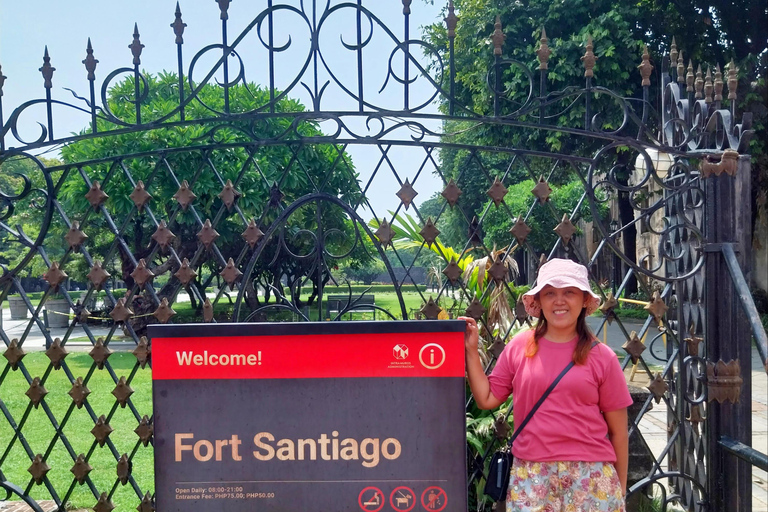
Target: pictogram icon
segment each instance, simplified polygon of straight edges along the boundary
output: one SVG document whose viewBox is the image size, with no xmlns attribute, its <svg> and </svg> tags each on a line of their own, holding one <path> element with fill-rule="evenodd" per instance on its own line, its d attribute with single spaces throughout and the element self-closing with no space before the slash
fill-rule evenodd
<svg viewBox="0 0 768 512">
<path fill-rule="evenodd" d="M 412 510 L 416 504 L 414 491 L 408 487 L 404 486 L 400 486 L 393 490 L 390 496 L 390 504 L 395 511 L 408 512 Z"/>
<path fill-rule="evenodd" d="M 424 490 L 421 496 L 421 503 L 425 510 L 433 512 L 439 512 L 445 509 L 447 502 L 447 496 L 445 491 L 441 488 L 437 486 L 432 486 Z"/>
<path fill-rule="evenodd" d="M 381 510 L 385 503 L 383 492 L 377 487 L 370 486 L 363 489 L 358 496 L 358 504 L 363 511 L 370 512 L 377 512 Z"/>
<path fill-rule="evenodd" d="M 397 359 L 406 359 L 409 354 L 409 350 L 407 346 L 403 344 L 397 344 L 393 349 L 393 356 Z"/>
</svg>

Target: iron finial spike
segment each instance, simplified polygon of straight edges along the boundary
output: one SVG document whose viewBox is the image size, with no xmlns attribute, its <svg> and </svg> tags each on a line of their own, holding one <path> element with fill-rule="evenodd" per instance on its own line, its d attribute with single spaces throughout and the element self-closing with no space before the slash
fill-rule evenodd
<svg viewBox="0 0 768 512">
<path fill-rule="evenodd" d="M 544 26 L 541 29 L 540 43 L 539 47 L 536 51 L 537 57 L 540 63 L 538 70 L 548 70 L 548 61 L 551 54 L 551 50 L 548 45 L 548 40 Z"/>
<path fill-rule="evenodd" d="M 644 45 L 644 49 L 642 59 L 642 63 L 638 66 L 642 79 L 642 87 L 650 86 L 650 77 L 654 67 L 650 62 L 650 56 L 648 50 L 647 45 Z"/>
<path fill-rule="evenodd" d="M 717 102 L 721 102 L 723 98 L 722 94 L 724 82 L 723 84 L 723 77 L 719 63 L 716 66 L 714 82 L 714 87 L 715 95 L 714 100 Z"/>
<path fill-rule="evenodd" d="M 87 78 L 90 82 L 91 81 L 95 80 L 95 72 L 96 66 L 99 61 L 94 57 L 93 53 L 94 53 L 90 37 L 89 36 L 87 43 L 86 53 L 87 53 L 85 60 L 82 61 L 88 73 Z"/>
<path fill-rule="evenodd" d="M 696 71 L 695 86 L 695 99 L 703 99 L 703 94 L 702 94 L 704 82 L 701 64 L 699 64 Z"/>
<path fill-rule="evenodd" d="M 173 29 L 176 36 L 175 41 L 176 44 L 183 44 L 183 36 L 184 28 L 188 25 L 185 23 L 183 23 L 181 10 L 178 1 L 176 5 L 175 18 L 174 22 L 170 25 Z"/>
<path fill-rule="evenodd" d="M 144 45 L 140 41 L 140 36 L 137 23 L 135 23 L 133 37 L 133 41 L 129 47 L 131 50 L 133 57 L 133 64 L 136 66 L 140 65 L 140 58 Z"/>
<path fill-rule="evenodd" d="M 712 79 L 711 66 L 708 66 L 704 84 L 704 95 L 706 104 L 712 103 L 713 99 L 712 96 L 714 87 L 713 84 Z"/>
<path fill-rule="evenodd" d="M 494 27 L 494 31 L 491 38 L 494 46 L 494 56 L 502 56 L 502 47 L 506 37 L 502 30 L 502 26 L 501 22 L 500 15 L 497 15 L 495 20 Z"/>
<path fill-rule="evenodd" d="M 677 82 L 681 84 L 685 82 L 685 70 L 683 54 L 682 50 L 680 50 L 679 55 L 677 61 Z"/>
<path fill-rule="evenodd" d="M 673 65 L 677 64 L 678 55 L 678 51 L 676 41 L 674 35 L 671 43 L 669 55 L 670 55 L 670 60 Z"/>
<path fill-rule="evenodd" d="M 403 8 L 403 15 L 407 15 L 411 14 L 411 11 L 410 6 L 412 2 L 412 0 L 402 0 Z"/>
<path fill-rule="evenodd" d="M 692 60 L 690 58 L 687 69 L 686 80 L 686 92 L 694 92 L 694 86 L 695 76 L 693 70 Z"/>
<path fill-rule="evenodd" d="M 52 79 L 53 73 L 57 68 L 52 67 L 50 63 L 50 58 L 48 50 L 47 45 L 45 47 L 43 61 L 44 61 L 43 66 L 38 70 L 42 73 L 44 80 L 44 86 L 47 90 L 52 88 Z"/>
<path fill-rule="evenodd" d="M 217 3 L 220 9 L 220 18 L 223 22 L 224 21 L 228 20 L 228 9 L 230 4 L 232 0 L 216 0 Z"/>
<path fill-rule="evenodd" d="M 594 74 L 593 71 L 597 58 L 593 51 L 594 48 L 593 43 L 592 36 L 588 35 L 585 54 L 581 58 L 584 64 L 585 70 L 584 76 L 588 78 L 593 77 Z"/>
<path fill-rule="evenodd" d="M 448 32 L 448 38 L 455 38 L 455 31 L 459 18 L 455 14 L 455 9 L 453 0 L 450 0 L 448 7 L 448 14 L 445 19 L 446 24 Z"/>
</svg>

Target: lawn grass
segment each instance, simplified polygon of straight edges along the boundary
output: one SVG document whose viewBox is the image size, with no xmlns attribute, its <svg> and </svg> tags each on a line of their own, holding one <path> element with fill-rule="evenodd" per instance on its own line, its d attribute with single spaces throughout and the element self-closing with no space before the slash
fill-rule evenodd
<svg viewBox="0 0 768 512">
<path fill-rule="evenodd" d="M 95 437 L 89 432 L 95 424 L 86 407 L 77 410 L 68 394 L 71 386 L 64 369 L 51 371 L 44 385 L 49 392 L 44 401 L 56 422 L 61 424 L 71 408 L 71 413 L 61 430 L 62 435 L 69 441 L 75 454 L 84 453 L 93 469 L 89 475 L 98 492 L 110 492 L 115 484 L 117 462 L 107 443 L 104 447 L 94 446 Z M 43 404 L 30 410 L 26 420 L 23 419 L 31 404 L 25 393 L 30 386 L 20 370 L 12 371 L 6 363 L 0 374 L 0 396 L 13 420 L 18 425 L 33 454 L 45 454 L 55 435 L 55 430 Z M 0 456 L 6 454 L 0 465 L 6 479 L 26 490 L 32 480 L 27 470 L 32 462 L 18 438 L 14 441 L 10 450 L 6 453 L 14 434 L 7 417 L 0 420 Z M 118 455 L 133 453 L 139 439 L 134 430 L 139 424 L 129 408 L 122 409 L 118 406 L 109 420 L 110 426 L 115 429 L 109 436 Z M 46 461 L 51 468 L 47 475 L 59 497 L 63 499 L 74 480 L 72 472 L 73 461 L 61 439 L 57 439 Z M 116 399 L 111 393 L 116 385 L 106 369 L 94 371 L 86 383 L 91 392 L 87 400 L 95 416 L 108 416 L 116 404 Z M 154 490 L 153 448 L 140 445 L 133 459 L 133 476 L 142 492 Z M 151 370 L 147 367 L 138 370 L 130 384 L 134 390 L 131 401 L 140 415 L 152 415 L 151 388 Z M 93 361 L 87 353 L 70 353 L 65 360 L 73 376 L 86 378 L 89 374 Z M 112 499 L 120 511 L 134 510 L 139 501 L 132 487 L 118 484 Z M 116 375 L 129 377 L 134 368 L 137 359 L 130 353 L 115 353 L 108 359 Z M 29 354 L 22 360 L 31 377 L 42 377 L 49 366 L 49 360 L 44 353 L 37 352 Z M 68 507 L 92 507 L 97 501 L 88 485 L 76 485 L 68 500 Z M 28 494 L 37 500 L 50 500 L 52 496 L 44 485 L 34 485 Z"/>
</svg>

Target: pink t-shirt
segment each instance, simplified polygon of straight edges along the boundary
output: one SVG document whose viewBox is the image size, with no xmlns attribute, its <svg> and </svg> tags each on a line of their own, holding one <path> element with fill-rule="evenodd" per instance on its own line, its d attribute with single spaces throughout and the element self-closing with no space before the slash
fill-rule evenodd
<svg viewBox="0 0 768 512">
<path fill-rule="evenodd" d="M 555 387 L 514 442 L 513 455 L 524 460 L 541 462 L 553 461 L 616 462 L 616 454 L 607 436 L 609 430 L 601 412 L 617 410 L 629 406 L 632 402 L 623 373 L 615 353 L 606 345 L 599 343 L 590 351 L 586 364 L 574 366 Z M 515 425 L 519 425 L 549 386 L 571 360 L 578 339 L 565 343 L 555 343 L 543 338 L 539 340 L 537 354 L 530 358 L 525 355 L 527 344 L 534 334 L 532 330 L 517 335 L 507 344 L 489 378 L 491 392 L 497 399 L 504 400 L 513 393 Z"/>
</svg>

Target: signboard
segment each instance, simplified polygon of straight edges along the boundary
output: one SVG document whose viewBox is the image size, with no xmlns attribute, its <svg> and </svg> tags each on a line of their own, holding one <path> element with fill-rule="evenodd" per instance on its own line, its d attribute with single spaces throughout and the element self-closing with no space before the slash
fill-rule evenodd
<svg viewBox="0 0 768 512">
<path fill-rule="evenodd" d="M 299 511 L 306 512 L 353 511 L 467 511 L 463 321 L 339 322 L 285 324 L 150 325 L 152 341 L 156 503 L 158 511 Z"/>
</svg>

